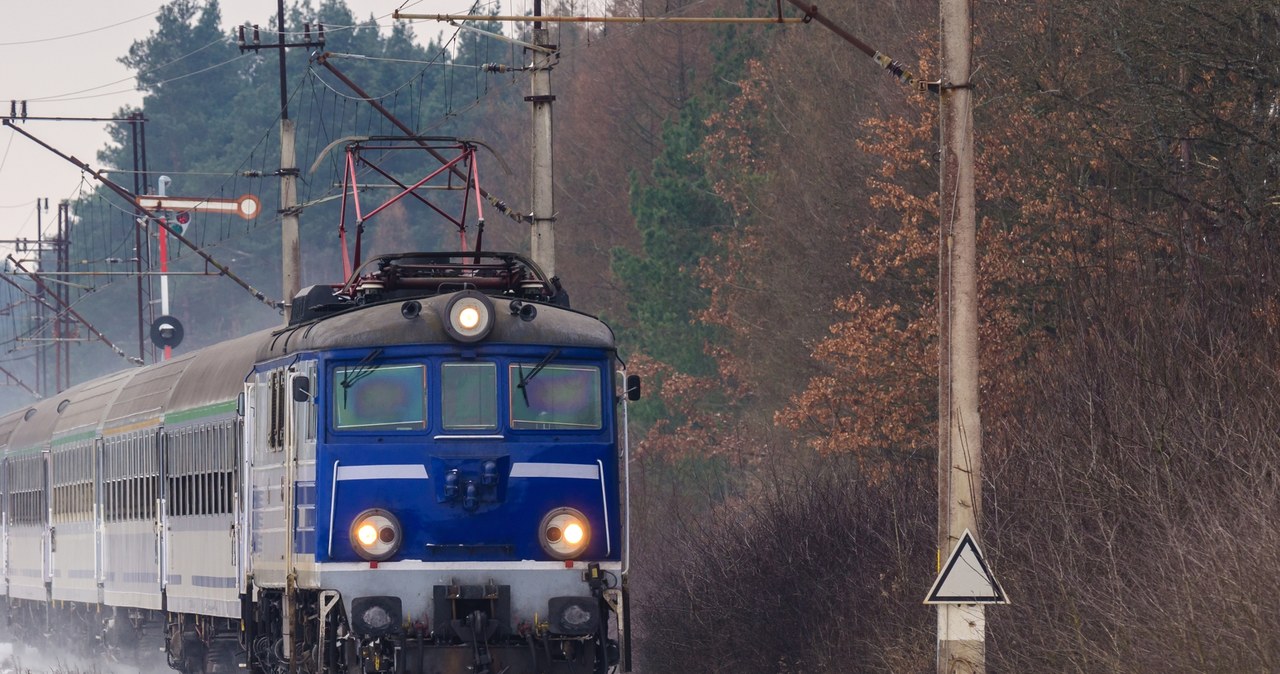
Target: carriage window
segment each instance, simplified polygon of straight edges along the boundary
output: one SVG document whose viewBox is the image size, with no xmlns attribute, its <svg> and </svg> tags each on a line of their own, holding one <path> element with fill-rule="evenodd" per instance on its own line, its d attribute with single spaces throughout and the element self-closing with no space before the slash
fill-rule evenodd
<svg viewBox="0 0 1280 674">
<path fill-rule="evenodd" d="M 426 368 L 421 365 L 356 365 L 335 368 L 331 389 L 335 427 L 339 429 L 386 430 L 408 430 L 425 428 L 426 422 Z"/>
<path fill-rule="evenodd" d="M 533 363 L 514 363 L 509 366 L 509 392 L 512 428 L 521 429 L 571 428 L 584 429 L 601 429 L 602 417 L 600 371 L 596 367 L 556 365 Z"/>
<path fill-rule="evenodd" d="M 491 430 L 497 428 L 497 376 L 495 363 L 445 363 L 442 367 L 442 419 L 445 430 Z"/>
</svg>

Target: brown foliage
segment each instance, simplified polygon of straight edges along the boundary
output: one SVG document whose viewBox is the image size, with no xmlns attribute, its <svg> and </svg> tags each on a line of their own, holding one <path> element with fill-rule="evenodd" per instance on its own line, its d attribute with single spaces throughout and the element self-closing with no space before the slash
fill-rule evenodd
<svg viewBox="0 0 1280 674">
<path fill-rule="evenodd" d="M 723 373 L 721 377 L 698 377 L 683 373 L 664 363 L 642 355 L 630 360 L 629 371 L 638 374 L 657 391 L 649 394 L 659 396 L 665 408 L 675 413 L 656 420 L 636 442 L 635 453 L 642 460 L 674 462 L 692 458 L 701 459 L 720 457 L 730 460 L 737 468 L 758 462 L 763 456 L 759 433 L 762 423 L 740 418 L 735 401 L 748 393 L 745 387 L 732 388 L 733 377 Z"/>
<path fill-rule="evenodd" d="M 1272 57 L 1280 20 L 1274 8 L 1233 0 L 1208 9 L 1187 0 L 1149 12 L 1109 0 L 1069 5 L 1032 0 L 975 6 L 979 27 L 977 128 L 982 406 L 989 486 L 983 545 L 1015 604 L 991 611 L 991 663 L 1000 671 L 1271 671 L 1280 667 L 1280 626 L 1269 607 L 1280 557 L 1275 343 L 1280 335 L 1275 185 L 1280 183 L 1280 62 Z M 692 659 L 729 672 L 776 671 L 923 670 L 933 633 L 914 605 L 929 583 L 934 507 L 927 472 L 935 435 L 937 240 L 934 100 L 912 97 L 828 35 L 796 32 L 782 36 L 750 69 L 735 98 L 711 120 L 702 158 L 737 220 L 717 240 L 723 252 L 699 268 L 713 301 L 701 319 L 725 329 L 714 378 L 696 379 L 637 358 L 675 414 L 654 426 L 639 445 L 646 466 L 669 477 L 707 457 L 757 469 L 730 499 L 689 509 L 688 484 L 648 492 L 639 537 L 637 592 L 649 666 L 674 671 Z M 902 32 L 891 20 L 859 22 L 831 10 L 877 45 Z M 597 133 L 651 145 L 610 118 Z M 629 92 L 596 87 L 601 99 L 627 108 Z M 899 12 L 929 22 L 933 7 L 921 4 Z M 636 162 L 636 144 L 605 159 Z M 894 661 L 887 654 L 906 645 L 907 658 Z M 933 70 L 925 49 L 919 73 Z M 838 462 L 841 480 L 824 479 Z"/>
<path fill-rule="evenodd" d="M 826 373 L 810 356 L 814 344 L 825 337 L 836 316 L 835 302 L 859 282 L 849 262 L 863 247 L 864 230 L 881 228 L 881 214 L 866 209 L 870 191 L 866 179 L 879 168 L 880 160 L 859 150 L 862 120 L 905 110 L 903 91 L 867 62 L 848 55 L 848 46 L 824 28 L 795 26 L 772 31 L 770 49 L 752 62 L 725 110 L 709 119 L 704 157 L 718 194 L 734 207 L 735 226 L 717 238 L 723 254 L 705 261 L 700 271 L 713 300 L 701 319 L 723 328 L 727 339 L 720 368 L 751 384 L 752 396 L 746 406 L 763 416 L 771 416 L 811 378 Z M 856 11 L 852 6 L 823 7 L 824 12 L 864 36 L 903 49 L 900 23 L 933 16 L 937 9 L 924 3 L 901 4 L 894 15 Z"/>
</svg>

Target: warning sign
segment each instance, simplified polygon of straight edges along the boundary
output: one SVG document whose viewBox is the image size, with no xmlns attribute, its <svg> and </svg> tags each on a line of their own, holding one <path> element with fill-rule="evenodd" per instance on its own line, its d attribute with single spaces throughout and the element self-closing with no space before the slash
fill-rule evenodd
<svg viewBox="0 0 1280 674">
<path fill-rule="evenodd" d="M 960 540 L 943 566 L 925 600 L 924 604 L 1008 604 L 1008 600 L 986 563 L 970 531 L 966 529 Z"/>
</svg>

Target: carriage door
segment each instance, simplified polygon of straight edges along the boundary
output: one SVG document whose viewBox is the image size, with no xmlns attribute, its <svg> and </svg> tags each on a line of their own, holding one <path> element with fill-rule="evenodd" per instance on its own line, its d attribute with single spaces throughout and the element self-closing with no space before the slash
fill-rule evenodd
<svg viewBox="0 0 1280 674">
<path fill-rule="evenodd" d="M 169 580 L 169 570 L 168 547 L 169 543 L 168 500 L 168 475 L 166 453 L 168 442 L 168 436 L 162 427 L 154 432 L 154 446 L 152 454 L 155 474 L 154 482 L 155 518 L 157 532 L 156 543 L 156 551 L 159 574 L 160 592 L 165 593 Z"/>
<path fill-rule="evenodd" d="M 3 576 L 3 593 L 5 597 L 9 597 L 9 548 L 10 538 L 9 534 L 10 504 L 8 480 L 10 462 L 8 458 L 4 458 L 0 463 L 0 572 Z"/>
<path fill-rule="evenodd" d="M 292 481 L 293 489 L 288 502 L 292 504 L 290 525 L 292 545 L 291 571 L 297 574 L 302 587 L 315 587 L 319 580 L 315 576 L 317 490 L 316 485 L 316 424 L 314 390 L 316 385 L 314 360 L 295 364 L 288 376 L 289 413 L 287 421 L 288 431 L 286 439 L 293 469 Z"/>
<path fill-rule="evenodd" d="M 93 441 L 93 453 L 92 457 L 93 467 L 93 515 L 94 537 L 95 541 L 94 578 L 99 590 L 99 602 L 103 601 L 100 593 L 105 581 L 104 570 L 104 515 L 103 504 L 104 494 L 103 471 L 104 443 L 102 437 L 96 437 Z"/>
<path fill-rule="evenodd" d="M 247 499 L 249 530 L 249 560 L 255 584 L 261 587 L 283 588 L 292 563 L 292 538 L 290 528 L 292 518 L 293 472 L 292 453 L 289 449 L 289 431 L 288 418 L 292 416 L 289 393 L 289 379 L 284 368 L 258 373 L 247 397 L 246 436 L 249 442 L 246 452 L 251 458 Z"/>
<path fill-rule="evenodd" d="M 55 531 L 53 527 L 52 506 L 52 458 L 50 446 L 46 446 L 41 452 L 39 469 L 41 477 L 40 488 L 43 495 L 41 502 L 43 525 L 43 555 L 42 564 L 44 585 L 48 589 L 52 588 L 53 568 L 53 548 L 55 544 Z"/>
<path fill-rule="evenodd" d="M 244 595 L 249 591 L 247 579 L 252 569 L 249 559 L 250 550 L 249 545 L 251 530 L 249 526 L 253 491 L 252 452 L 256 444 L 253 434 L 256 427 L 255 422 L 256 414 L 255 394 L 258 387 L 253 383 L 247 383 L 237 405 L 239 418 L 236 425 L 237 445 L 236 458 L 239 478 L 236 482 L 235 528 L 237 567 L 236 572 L 238 593 Z"/>
</svg>

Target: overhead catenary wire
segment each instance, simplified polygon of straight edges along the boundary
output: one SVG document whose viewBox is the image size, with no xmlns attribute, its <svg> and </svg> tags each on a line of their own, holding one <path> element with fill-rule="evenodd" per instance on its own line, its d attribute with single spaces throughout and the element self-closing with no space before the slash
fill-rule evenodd
<svg viewBox="0 0 1280 674">
<path fill-rule="evenodd" d="M 154 67 L 147 71 L 142 71 L 130 76 L 92 87 L 75 91 L 39 97 L 18 97 L 22 100 L 30 102 L 59 102 L 83 100 L 137 91 L 135 88 L 120 90 L 87 96 L 78 95 L 130 81 L 137 81 L 141 76 L 159 71 L 220 44 L 226 44 L 230 42 L 229 38 L 219 38 L 169 61 Z M 209 71 L 227 64 L 239 59 L 242 55 L 227 61 L 196 71 L 156 82 L 157 86 Z"/>
<path fill-rule="evenodd" d="M 134 22 L 157 14 L 160 10 L 154 10 L 144 14 L 128 19 L 100 27 L 62 35 L 20 41 L 0 42 L 0 47 L 13 46 L 20 46 L 44 43 L 79 37 L 99 32 Z"/>
<path fill-rule="evenodd" d="M 119 356 L 137 365 L 143 365 L 144 361 L 140 358 L 125 355 L 124 351 L 98 330 L 93 325 L 72 309 L 64 304 L 60 298 L 55 294 L 50 294 L 57 302 L 63 306 L 63 310 L 80 322 Z M 0 274 L 0 278 L 20 289 L 42 305 L 56 312 L 59 311 L 39 296 L 31 293 L 17 284 L 6 275 Z M 36 282 L 37 286 L 43 286 L 43 282 L 10 255 L 7 259 Z"/>
<path fill-rule="evenodd" d="M 227 231 L 227 222 L 222 224 L 220 237 L 218 231 L 202 227 L 197 230 L 202 238 L 208 239 L 210 237 L 228 242 L 250 232 L 272 224 L 272 218 L 260 218 L 245 226 L 241 234 L 236 234 L 232 231 Z M 421 116 L 427 107 L 420 105 L 414 111 L 415 125 L 430 126 L 440 125 L 459 112 L 467 110 L 479 104 L 487 91 L 486 84 L 486 92 L 482 93 L 477 89 L 475 100 L 460 109 L 455 103 L 451 108 L 452 115 L 443 115 L 438 122 L 423 122 Z M 93 231 L 102 237 L 101 244 L 105 244 L 106 248 L 101 245 L 97 248 L 105 253 L 101 255 L 91 255 L 87 257 L 97 260 L 104 260 L 113 256 L 112 252 L 107 249 L 113 244 L 118 248 L 123 245 L 118 241 L 118 237 L 107 236 L 105 232 Z M 234 179 L 245 176 L 248 172 L 242 170 L 229 173 L 204 171 L 198 172 L 168 172 L 177 175 L 221 175 L 228 178 L 218 190 L 225 190 Z M 391 93 L 390 97 L 394 100 L 402 96 L 409 86 L 419 85 L 417 97 L 421 100 L 427 88 L 423 74 L 428 70 L 424 68 L 416 77 L 416 82 Z M 460 67 L 466 69 L 476 70 L 480 67 L 467 64 L 451 64 L 443 61 L 443 55 L 448 53 L 447 45 L 436 57 L 424 65 L 431 67 Z M 110 199 L 99 199 L 100 208 L 109 209 L 122 219 L 118 222 L 132 221 L 131 214 L 121 209 Z M 385 128 L 387 122 L 374 116 L 366 109 L 361 114 L 358 123 L 371 128 Z M 70 92 L 45 98 L 53 99 L 59 96 L 66 98 L 81 93 L 89 93 L 111 85 L 107 84 L 91 89 L 83 89 L 76 92 Z M 265 153 L 257 154 L 255 150 L 251 150 L 242 163 L 242 167 L 264 157 Z M 261 137 L 257 146 L 261 147 L 270 140 L 272 135 L 269 130 Z M 184 77 L 189 77 L 199 73 L 191 73 L 160 81 L 161 84 Z M 236 58 L 211 67 L 231 64 Z M 446 42 L 451 44 L 458 33 L 454 31 L 453 36 Z M 133 171 L 116 170 L 116 172 L 132 174 Z M 78 185 L 82 189 L 85 184 L 83 177 Z M 209 247 L 203 240 L 200 247 Z M 90 260 L 82 260 L 82 264 L 89 264 Z M 268 174 L 268 171 L 260 171 L 259 175 Z M 209 44 L 214 45 L 220 44 L 221 40 Z M 12 136 L 10 136 L 8 145 L 12 145 Z M 105 287 L 112 284 L 108 283 L 99 287 Z M 215 243 L 211 245 L 216 248 L 219 244 Z M 147 72 L 156 72 L 157 68 Z M 26 204 L 18 204 L 19 208 Z M 118 255 L 119 250 L 113 254 Z"/>
<path fill-rule="evenodd" d="M 780 18 L 758 17 L 690 17 L 669 15 L 647 16 L 546 16 L 484 15 L 466 14 L 462 15 L 440 14 L 402 14 L 396 11 L 393 18 L 406 19 L 433 20 L 452 24 L 461 21 L 531 22 L 538 21 L 553 23 L 675 23 L 698 24 L 756 24 L 760 25 L 781 24 L 797 24 L 808 23 L 804 17 L 784 17 Z"/>
<path fill-rule="evenodd" d="M 447 68 L 474 69 L 483 69 L 487 64 L 476 65 L 438 62 L 438 56 L 426 61 L 415 59 L 405 59 L 336 52 L 328 52 L 329 58 L 340 58 L 376 62 L 415 64 L 430 66 L 434 65 L 438 67 Z M 330 87 L 338 95 L 358 100 L 362 99 L 337 92 Z M 484 31 L 478 31 L 490 35 L 495 35 Z"/>
<path fill-rule="evenodd" d="M 282 302 L 268 299 L 266 295 L 249 284 L 225 266 L 214 259 L 181 234 L 175 231 L 160 219 L 152 218 L 158 225 L 182 244 L 192 249 L 209 263 L 260 301 L 276 308 L 284 306 Z M 31 134 L 19 128 L 9 119 L 4 119 L 3 124 L 32 140 L 88 173 L 92 175 L 114 192 L 134 205 L 141 212 L 152 214 L 151 210 L 141 206 L 133 195 L 81 161 L 65 154 L 48 145 Z"/>
<path fill-rule="evenodd" d="M 457 31 L 454 31 L 453 36 L 449 37 L 445 44 L 444 49 L 441 49 L 435 57 L 429 61 L 424 65 L 439 67 L 452 67 L 476 69 L 475 65 L 461 64 L 454 64 L 442 63 L 442 56 L 448 52 L 448 45 L 457 39 Z M 151 69 L 150 72 L 164 68 L 192 55 L 199 51 L 205 50 L 212 46 L 219 45 L 217 44 L 225 41 L 224 40 L 213 41 L 181 56 L 177 59 L 172 60 Z M 37 98 L 37 100 L 53 100 L 60 97 L 66 98 L 83 92 L 93 91 L 103 87 L 110 86 L 110 84 L 102 84 L 98 87 L 88 88 L 88 90 L 80 90 L 76 92 L 70 92 L 48 97 Z M 206 72 L 210 69 L 233 63 L 235 59 L 231 59 L 220 64 L 216 64 L 209 68 L 204 69 L 200 72 L 181 75 L 177 78 L 172 78 L 164 80 L 156 83 L 161 84 L 174 81 L 177 79 L 185 77 L 191 77 L 191 75 Z M 466 106 L 461 109 L 451 109 L 452 115 L 445 115 L 443 119 L 432 125 L 433 129 L 437 125 L 441 124 L 451 116 L 455 116 L 462 111 L 470 109 L 476 105 L 479 105 L 479 96 L 476 101 L 472 101 L 471 104 Z M 177 175 L 199 175 L 203 174 L 216 175 L 206 171 L 177 171 Z M 366 25 L 361 23 L 360 26 L 338 27 L 330 27 L 330 32 L 337 32 L 343 29 L 353 29 Z M 271 224 L 260 221 L 258 225 L 247 226 L 246 231 L 259 228 L 259 226 Z M 259 147 L 269 139 L 270 131 L 260 138 Z M 227 175 L 246 175 L 248 171 L 237 171 L 237 173 Z M 133 171 L 115 170 L 115 173 L 133 173 Z M 13 137 L 9 137 L 9 145 L 12 145 Z M 122 81 L 115 82 L 124 82 L 129 80 L 123 78 Z M 259 175 L 265 174 L 265 171 L 260 171 Z M 286 34 L 289 35 L 294 35 L 293 31 Z M 366 124 L 371 122 L 366 119 Z M 421 72 L 418 78 L 421 79 Z M 168 171 L 168 173 L 173 173 L 173 171 Z M 205 229 L 201 229 L 203 234 Z M 135 77 L 129 79 L 137 79 Z M 422 72 L 425 72 L 425 68 Z"/>
</svg>

